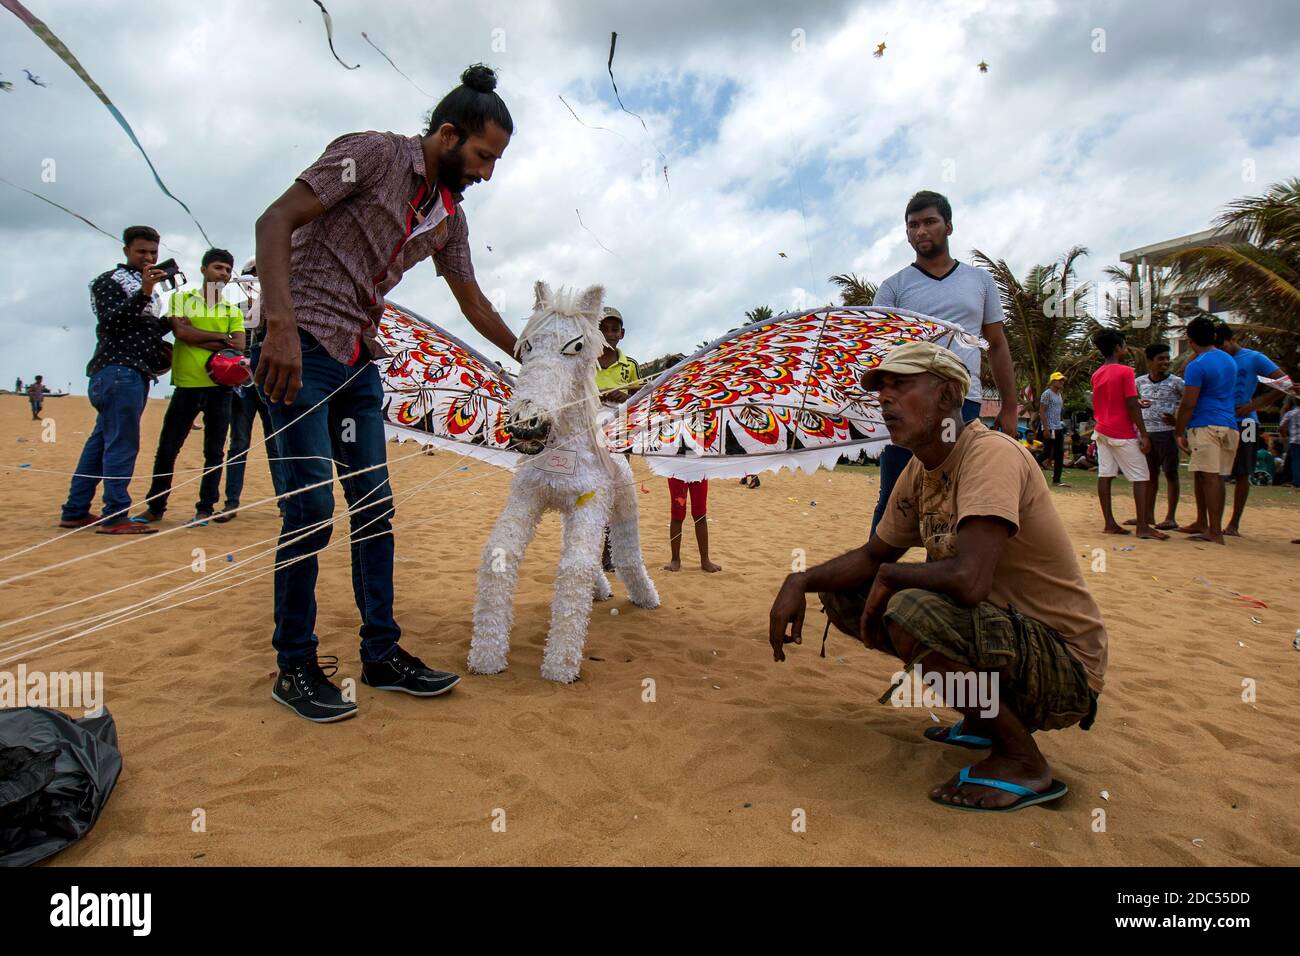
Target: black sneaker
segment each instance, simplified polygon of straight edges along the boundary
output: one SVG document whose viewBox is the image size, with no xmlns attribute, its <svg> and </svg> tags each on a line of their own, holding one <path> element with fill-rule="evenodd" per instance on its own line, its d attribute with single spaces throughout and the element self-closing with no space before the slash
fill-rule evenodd
<svg viewBox="0 0 1300 956">
<path fill-rule="evenodd" d="M 316 661 L 307 662 L 293 667 L 279 669 L 271 698 L 293 709 L 302 718 L 316 722 L 334 722 L 353 716 L 357 710 L 355 702 L 346 700 L 340 690 L 329 680 L 337 671 L 337 657 L 326 657 Z M 329 670 L 328 676 L 321 666 L 320 661 L 324 661 Z"/>
<path fill-rule="evenodd" d="M 383 661 L 362 663 L 362 682 L 377 689 L 401 691 L 412 695 L 429 697 L 441 695 L 451 690 L 461 680 L 458 675 L 434 670 L 427 667 L 421 660 L 407 652 L 400 645 L 395 647 L 391 655 Z"/>
</svg>

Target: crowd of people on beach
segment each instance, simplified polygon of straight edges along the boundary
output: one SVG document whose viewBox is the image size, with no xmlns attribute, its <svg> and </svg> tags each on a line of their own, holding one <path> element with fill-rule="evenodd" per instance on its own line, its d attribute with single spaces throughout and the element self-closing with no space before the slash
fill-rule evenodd
<svg viewBox="0 0 1300 956">
<path fill-rule="evenodd" d="M 430 258 L 473 328 L 509 357 L 516 339 L 476 282 L 462 197 L 468 187 L 490 181 L 515 129 L 490 68 L 475 64 L 432 110 L 422 136 L 362 131 L 338 137 L 256 221 L 256 254 L 240 271 L 259 288 L 243 309 L 223 298 L 236 262 L 229 251 L 213 248 L 202 256 L 198 289 L 173 291 L 164 309 L 157 291 L 176 271 L 158 264 L 159 234 L 146 225 L 124 232 L 124 261 L 91 282 L 98 344 L 87 368 L 90 400 L 98 415 L 64 502 L 60 526 L 112 535 L 152 535 L 166 514 L 178 456 L 201 413 L 204 468 L 190 524 L 224 523 L 238 517 L 254 418 L 261 420 L 282 526 L 274 579 L 272 645 L 278 658 L 272 698 L 308 720 L 323 724 L 355 716 L 358 704 L 332 680 L 339 659 L 317 654 L 317 554 L 330 540 L 336 470 L 349 508 L 353 589 L 360 617 L 361 682 L 373 688 L 432 698 L 452 690 L 461 677 L 430 667 L 403 646 L 394 611 L 392 505 L 375 337 L 386 295 L 410 269 Z M 1004 812 L 1054 800 L 1064 793 L 1033 738 L 1038 731 L 1093 724 L 1107 669 L 1107 635 L 1038 461 L 1019 441 L 1016 377 L 998 289 L 988 272 L 952 258 L 953 211 L 946 196 L 927 190 L 913 195 L 902 214 L 914 261 L 881 283 L 874 304 L 932 315 L 988 342 L 987 361 L 1003 403 L 990 428 L 980 422 L 982 352 L 970 344 L 908 343 L 867 374 L 892 440 L 880 461 L 880 487 L 864 545 L 784 580 L 769 613 L 769 635 L 776 661 L 801 641 L 807 594 L 819 594 L 833 626 L 866 646 L 942 674 L 979 673 L 1002 680 L 997 713 L 958 704 L 963 719 L 925 734 L 934 742 L 991 753 L 932 791 L 932 800 L 957 809 Z M 1239 481 L 1229 524 L 1223 527 L 1224 476 L 1255 464 L 1253 376 L 1282 373 L 1260 354 L 1235 347 L 1231 332 L 1199 318 L 1186 327 L 1196 356 L 1180 377 L 1169 374 L 1167 346 L 1147 350 L 1148 372 L 1136 379 L 1122 333 L 1105 329 L 1094 340 L 1103 361 L 1092 379 L 1098 486 L 1106 533 L 1128 534 L 1111 509 L 1111 481 L 1121 471 L 1134 485 L 1138 537 L 1160 539 L 1175 524 L 1179 449 L 1191 455 L 1198 514 L 1188 536 L 1217 543 L 1239 531 L 1249 485 Z M 165 413 L 144 509 L 134 514 L 128 487 L 140 446 L 140 423 L 150 384 L 169 371 L 174 389 Z M 722 570 L 709 556 L 706 482 L 669 484 L 671 571 L 681 568 L 680 541 L 689 504 L 703 571 Z M 624 316 L 611 307 L 600 322 L 606 343 L 596 381 L 605 400 L 622 402 L 642 384 L 637 366 L 622 350 Z M 1062 419 L 1064 375 L 1057 373 L 1042 397 L 1041 414 L 1057 485 L 1066 458 L 1088 460 Z M 1155 473 L 1171 488 L 1165 520 L 1155 523 Z M 252 381 L 234 387 L 216 362 L 222 355 Z M 1300 444 L 1300 417 L 1291 409 L 1286 427 L 1292 446 Z M 900 561 L 912 546 L 926 549 L 925 563 Z M 103 508 L 92 507 L 101 476 Z"/>
</svg>

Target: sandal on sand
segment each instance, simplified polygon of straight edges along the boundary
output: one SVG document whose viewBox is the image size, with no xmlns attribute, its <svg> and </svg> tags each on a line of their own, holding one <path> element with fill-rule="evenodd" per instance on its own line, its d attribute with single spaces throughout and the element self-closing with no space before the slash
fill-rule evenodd
<svg viewBox="0 0 1300 956">
<path fill-rule="evenodd" d="M 102 534 L 127 535 L 153 534 L 158 533 L 158 529 L 136 519 L 115 524 L 103 526 L 97 529 L 95 533 Z"/>
<path fill-rule="evenodd" d="M 1008 806 L 994 808 L 962 805 L 947 802 L 936 797 L 929 797 L 932 801 L 946 807 L 957 810 L 988 813 L 998 813 L 1011 812 L 1035 805 L 1057 800 L 1068 792 L 1068 786 L 1054 779 L 1045 791 L 1037 792 L 1012 782 L 991 778 L 970 777 L 970 767 L 961 768 L 958 777 L 960 783 L 988 787 L 1017 795 L 1021 798 Z"/>
<path fill-rule="evenodd" d="M 140 515 L 133 517 L 131 520 L 137 523 L 148 524 L 157 523 L 162 521 L 164 517 L 163 513 L 154 512 L 153 510 L 147 510 Z"/>
<path fill-rule="evenodd" d="M 975 735 L 962 734 L 961 729 L 964 721 L 959 720 L 951 728 L 935 727 L 928 728 L 923 735 L 930 740 L 970 749 L 986 749 L 992 747 L 992 741 L 988 738 Z M 942 738 L 939 734 L 945 734 Z"/>
<path fill-rule="evenodd" d="M 227 510 L 216 514 L 212 518 L 212 520 L 217 523 L 226 523 L 237 518 L 237 511 L 233 510 Z"/>
<path fill-rule="evenodd" d="M 73 529 L 83 527 L 95 524 L 101 519 L 99 515 L 93 514 L 74 519 L 64 519 L 59 521 L 58 528 Z"/>
</svg>

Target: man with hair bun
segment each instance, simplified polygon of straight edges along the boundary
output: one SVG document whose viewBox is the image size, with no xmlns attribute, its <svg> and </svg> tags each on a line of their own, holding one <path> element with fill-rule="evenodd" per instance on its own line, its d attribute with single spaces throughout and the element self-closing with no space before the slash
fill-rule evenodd
<svg viewBox="0 0 1300 956">
<path fill-rule="evenodd" d="M 254 379 L 266 398 L 285 465 L 287 491 L 274 586 L 274 643 L 279 669 L 271 696 L 309 721 L 330 722 L 353 716 L 357 706 L 335 686 L 318 661 L 315 625 L 317 557 L 331 537 L 333 460 L 337 464 L 350 512 L 354 595 L 361 615 L 361 681 L 371 687 L 433 697 L 451 690 L 460 678 L 430 668 L 399 645 L 400 630 L 393 616 L 392 494 L 387 475 L 382 386 L 371 357 L 385 296 L 406 272 L 430 257 L 474 329 L 510 355 L 516 339 L 478 286 L 472 265 L 462 194 L 470 186 L 490 179 L 515 130 L 490 68 L 476 63 L 463 72 L 460 83 L 431 110 L 423 136 L 371 131 L 341 135 L 258 219 L 256 233 L 263 339 Z"/>
</svg>

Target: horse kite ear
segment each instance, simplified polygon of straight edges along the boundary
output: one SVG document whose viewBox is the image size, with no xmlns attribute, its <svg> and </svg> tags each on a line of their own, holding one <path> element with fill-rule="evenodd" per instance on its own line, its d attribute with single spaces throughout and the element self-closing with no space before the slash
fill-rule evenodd
<svg viewBox="0 0 1300 956">
<path fill-rule="evenodd" d="M 602 285 L 593 285 L 583 292 L 578 303 L 579 310 L 582 314 L 599 319 L 605 291 Z"/>
<path fill-rule="evenodd" d="M 534 287 L 535 295 L 535 301 L 534 310 L 536 311 L 541 309 L 552 300 L 552 293 L 550 289 L 543 280 L 537 280 Z"/>
</svg>

